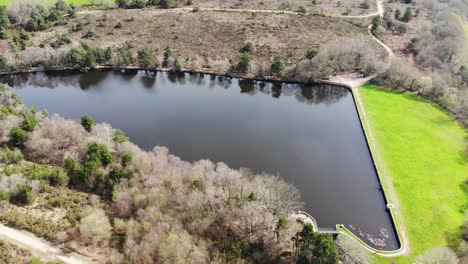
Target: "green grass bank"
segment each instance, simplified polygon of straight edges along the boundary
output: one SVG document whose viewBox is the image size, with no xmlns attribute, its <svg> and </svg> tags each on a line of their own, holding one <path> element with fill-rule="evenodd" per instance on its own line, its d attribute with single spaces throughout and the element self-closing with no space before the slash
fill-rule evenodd
<svg viewBox="0 0 468 264">
<path fill-rule="evenodd" d="M 363 122 L 366 128 L 373 136 L 368 136 L 374 153 L 378 152 L 381 159 L 376 158 L 376 163 L 382 177 L 387 192 L 395 194 L 398 201 L 399 214 L 396 220 L 404 225 L 409 241 L 410 255 L 392 259 L 379 257 L 376 263 L 390 263 L 395 260 L 399 263 L 412 263 L 415 257 L 428 249 L 438 246 L 446 246 L 453 242 L 454 237 L 460 238 L 459 229 L 464 220 L 463 210 L 466 206 L 468 201 L 468 194 L 463 191 L 463 184 L 468 178 L 468 163 L 465 151 L 465 139 L 468 133 L 451 115 L 435 104 L 412 94 L 388 91 L 373 85 L 364 85 L 358 92 L 364 107 L 360 109 L 365 115 L 369 122 Z"/>
</svg>

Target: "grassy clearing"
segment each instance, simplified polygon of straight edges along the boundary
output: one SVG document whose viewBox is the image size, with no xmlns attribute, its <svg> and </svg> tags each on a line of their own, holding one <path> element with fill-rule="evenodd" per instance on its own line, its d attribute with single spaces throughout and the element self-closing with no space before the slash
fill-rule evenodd
<svg viewBox="0 0 468 264">
<path fill-rule="evenodd" d="M 89 0 L 68 0 L 69 3 L 76 5 L 81 5 L 90 4 L 91 1 Z M 4 5 L 9 4 L 7 3 L 14 1 L 12 0 L 0 0 L 0 5 Z"/>
<path fill-rule="evenodd" d="M 409 93 L 400 93 L 387 91 L 372 85 L 367 85 L 361 88 L 360 93 L 378 150 L 385 160 L 385 164 L 378 164 L 380 168 L 387 170 L 391 178 L 399 202 L 403 220 L 410 240 L 411 256 L 397 258 L 398 263 L 411 263 L 415 256 L 430 248 L 437 246 L 447 246 L 454 240 L 449 237 L 460 237 L 458 233 L 464 217 L 462 211 L 468 199 L 468 194 L 463 192 L 462 186 L 468 177 L 468 163 L 464 154 L 464 141 L 468 131 L 460 126 L 451 116 L 435 104 Z M 393 260 L 383 259 L 378 259 L 378 263 L 389 263 Z"/>
</svg>

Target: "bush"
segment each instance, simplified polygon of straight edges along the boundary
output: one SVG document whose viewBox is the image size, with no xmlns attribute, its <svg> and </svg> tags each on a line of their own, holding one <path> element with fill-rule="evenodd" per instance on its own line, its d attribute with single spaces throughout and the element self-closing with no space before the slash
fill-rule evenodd
<svg viewBox="0 0 468 264">
<path fill-rule="evenodd" d="M 55 49 L 59 48 L 64 45 L 71 44 L 71 40 L 67 35 L 63 34 L 55 41 L 51 43 L 51 47 Z"/>
<path fill-rule="evenodd" d="M 246 73 L 250 71 L 250 70 L 251 64 L 250 66 L 252 59 L 253 61 L 253 57 L 250 53 L 246 52 L 241 56 L 241 57 L 240 61 L 237 66 L 237 69 L 238 71 Z"/>
<path fill-rule="evenodd" d="M 93 30 L 89 30 L 85 35 L 84 38 L 90 39 L 95 37 L 96 35 L 96 34 Z"/>
<path fill-rule="evenodd" d="M 23 155 L 20 150 L 16 149 L 13 149 L 13 150 L 7 147 L 5 147 L 0 149 L 0 163 L 9 164 L 13 164 L 23 160 Z"/>
<path fill-rule="evenodd" d="M 123 152 L 122 159 L 122 166 L 125 167 L 129 166 L 132 162 L 133 158 L 133 154 L 130 152 L 125 152 L 124 154 Z"/>
<path fill-rule="evenodd" d="M 254 51 L 254 47 L 252 43 L 251 42 L 247 42 L 241 49 L 240 51 L 244 53 L 247 52 L 251 53 L 252 52 Z"/>
<path fill-rule="evenodd" d="M 18 192 L 15 196 L 14 201 L 15 199 L 15 202 L 25 205 L 28 205 L 32 203 L 34 199 L 34 195 L 32 191 L 32 187 L 30 185 L 26 184 L 18 184 L 17 186 Z"/>
<path fill-rule="evenodd" d="M 203 184 L 201 180 L 197 179 L 198 180 L 194 180 L 193 183 L 193 184 L 195 188 L 200 190 L 203 186 Z"/>
<path fill-rule="evenodd" d="M 274 59 L 272 64 L 270 68 L 271 73 L 277 76 L 277 77 L 281 77 L 284 75 L 284 71 L 285 67 L 283 58 L 279 56 L 276 56 Z"/>
<path fill-rule="evenodd" d="M 156 63 L 156 57 L 153 50 L 147 47 L 144 47 L 144 48 L 138 51 L 138 53 L 137 57 L 140 67 L 147 69 L 154 67 Z"/>
<path fill-rule="evenodd" d="M 23 119 L 21 126 L 22 129 L 29 132 L 32 132 L 39 123 L 38 122 L 32 113 L 27 111 L 22 113 Z"/>
<path fill-rule="evenodd" d="M 81 124 L 86 131 L 91 132 L 92 128 L 95 124 L 94 120 L 90 117 L 91 116 L 86 115 L 81 118 Z"/>
<path fill-rule="evenodd" d="M 91 50 L 82 48 L 73 48 L 72 50 L 71 48 L 69 55 L 72 66 L 77 68 L 81 71 L 85 72 L 91 69 L 94 69 L 96 65 L 96 59 L 93 52 Z"/>
<path fill-rule="evenodd" d="M 164 54 L 163 67 L 171 67 L 172 61 L 170 61 L 174 59 L 173 56 L 173 51 L 170 47 L 166 47 L 164 51 Z"/>
<path fill-rule="evenodd" d="M 369 5 L 368 1 L 364 1 L 362 2 L 361 2 L 359 6 L 361 7 L 359 8 L 365 9 L 369 9 Z"/>
<path fill-rule="evenodd" d="M 114 135 L 113 140 L 118 143 L 120 143 L 127 142 L 129 139 L 123 131 L 119 130 L 117 130 Z"/>
<path fill-rule="evenodd" d="M 401 17 L 401 21 L 408 22 L 412 19 L 413 15 L 412 16 L 411 8 L 409 7 L 405 10 L 405 14 L 404 12 L 402 19 Z"/>
<path fill-rule="evenodd" d="M 298 11 L 297 9 L 297 13 L 302 14 L 300 15 L 304 15 L 308 12 L 307 11 L 304 6 L 299 6 Z"/>
<path fill-rule="evenodd" d="M 0 71 L 9 71 L 10 69 L 10 67 L 5 57 L 3 57 L 0 53 Z"/>
<path fill-rule="evenodd" d="M 318 53 L 319 52 L 315 49 L 309 49 L 306 53 L 306 58 L 310 60 L 314 58 Z"/>
<path fill-rule="evenodd" d="M 87 155 L 86 158 L 87 162 L 97 162 L 101 166 L 106 166 L 114 162 L 114 159 L 108 148 L 105 145 L 94 142 L 89 142 L 88 145 Z"/>
<path fill-rule="evenodd" d="M 127 66 L 133 64 L 135 61 L 135 59 L 132 53 L 128 47 L 123 47 L 125 48 L 120 48 L 118 51 L 118 66 Z"/>
<path fill-rule="evenodd" d="M 122 22 L 118 22 L 114 27 L 114 28 L 119 29 L 123 27 L 123 23 Z"/>
<path fill-rule="evenodd" d="M 123 170 L 117 167 L 114 167 L 109 174 L 109 191 L 112 191 L 114 186 L 119 183 L 121 179 L 130 179 L 133 177 L 133 173 Z"/>
<path fill-rule="evenodd" d="M 20 127 L 15 127 L 11 129 L 10 134 L 10 140 L 12 145 L 16 147 L 23 148 L 26 141 L 28 137 L 28 133 Z"/>
<path fill-rule="evenodd" d="M 0 201 L 9 201 L 10 199 L 10 197 L 8 193 L 3 190 L 0 190 Z"/>
</svg>

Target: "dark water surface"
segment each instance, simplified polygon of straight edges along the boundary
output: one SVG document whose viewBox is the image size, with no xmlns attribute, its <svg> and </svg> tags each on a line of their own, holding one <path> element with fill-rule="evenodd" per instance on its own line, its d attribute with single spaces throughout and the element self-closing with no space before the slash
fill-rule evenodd
<svg viewBox="0 0 468 264">
<path fill-rule="evenodd" d="M 320 227 L 331 227 L 337 224 L 352 225 L 359 234 L 359 229 L 380 239 L 381 227 L 389 231 L 386 249 L 394 249 L 398 247 L 372 162 L 358 118 L 351 93 L 346 89 L 329 85 L 304 87 L 299 85 L 262 83 L 206 75 L 172 74 L 163 73 L 149 74 L 142 72 L 127 74 L 108 72 L 93 72 L 84 74 L 52 74 L 38 73 L 1 77 L 0 81 L 10 86 L 29 105 L 76 120 L 87 113 L 99 122 L 108 122 L 114 127 L 125 131 L 132 141 L 145 149 L 150 150 L 156 145 L 168 147 L 171 153 L 190 161 L 209 159 L 215 162 L 223 161 L 233 168 L 247 167 L 256 172 L 277 173 L 297 186 L 306 205 L 305 209 L 316 219 Z"/>
</svg>

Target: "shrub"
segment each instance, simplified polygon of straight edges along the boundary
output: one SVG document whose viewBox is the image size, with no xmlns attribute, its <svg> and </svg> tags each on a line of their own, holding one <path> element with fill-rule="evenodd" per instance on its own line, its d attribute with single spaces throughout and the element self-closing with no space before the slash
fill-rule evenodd
<svg viewBox="0 0 468 264">
<path fill-rule="evenodd" d="M 83 48 L 75 48 L 71 49 L 69 55 L 72 66 L 77 68 L 81 71 L 85 72 L 91 69 L 94 69 L 96 65 L 96 58 L 94 53 L 92 49 L 91 49 L 85 45 Z"/>
<path fill-rule="evenodd" d="M 39 124 L 34 115 L 30 112 L 27 111 L 22 113 L 23 119 L 23 121 L 21 125 L 21 128 L 26 131 L 31 132 L 33 131 L 35 127 Z"/>
<path fill-rule="evenodd" d="M 9 164 L 17 163 L 23 159 L 23 155 L 20 150 L 16 149 L 13 149 L 13 150 L 7 147 L 5 147 L 0 149 L 0 163 Z"/>
<path fill-rule="evenodd" d="M 173 55 L 173 51 L 170 47 L 166 47 L 164 51 L 163 67 L 171 67 L 172 61 L 173 59 L 174 61 Z"/>
<path fill-rule="evenodd" d="M 86 115 L 81 118 L 81 124 L 86 131 L 91 132 L 92 128 L 95 124 L 94 120 L 88 115 Z"/>
<path fill-rule="evenodd" d="M 248 42 L 241 48 L 241 52 L 246 53 L 244 52 L 249 52 L 249 53 L 253 52 L 254 48 L 253 44 L 251 43 L 253 42 Z"/>
<path fill-rule="evenodd" d="M 128 47 L 123 47 L 118 50 L 118 66 L 127 66 L 133 64 L 135 61 L 135 59 L 132 53 L 129 49 Z"/>
<path fill-rule="evenodd" d="M 51 185 L 54 186 L 67 186 L 69 181 L 69 178 L 67 174 L 63 169 L 58 167 L 58 168 L 53 169 L 46 177 Z"/>
<path fill-rule="evenodd" d="M 15 196 L 14 201 L 15 199 L 15 202 L 25 205 L 28 205 L 32 203 L 34 199 L 34 195 L 32 191 L 32 187 L 30 185 L 26 184 L 18 184 L 17 186 L 18 192 Z"/>
<path fill-rule="evenodd" d="M 114 27 L 114 28 L 119 29 L 123 27 L 123 23 L 119 21 Z"/>
<path fill-rule="evenodd" d="M 274 59 L 272 64 L 270 68 L 271 73 L 277 76 L 277 77 L 281 77 L 284 75 L 284 71 L 285 67 L 283 58 L 279 56 L 276 56 Z"/>
<path fill-rule="evenodd" d="M 89 142 L 88 145 L 87 155 L 86 158 L 87 162 L 91 162 L 93 161 L 98 162 L 100 166 L 106 166 L 114 162 L 114 159 L 108 148 L 105 145 L 94 142 Z"/>
<path fill-rule="evenodd" d="M 193 184 L 196 189 L 201 189 L 203 186 L 203 184 L 201 180 L 199 179 L 195 180 L 194 179 Z"/>
<path fill-rule="evenodd" d="M 299 6 L 298 11 L 297 9 L 297 13 L 302 14 L 300 15 L 304 15 L 308 12 L 307 11 L 304 6 Z"/>
<path fill-rule="evenodd" d="M 252 192 L 248 195 L 247 200 L 250 201 L 256 201 L 257 199 L 257 197 L 255 193 L 253 192 Z"/>
<path fill-rule="evenodd" d="M 0 201 L 8 201 L 10 200 L 10 196 L 9 195 L 6 191 L 2 190 L 0 190 Z"/>
<path fill-rule="evenodd" d="M 119 130 L 117 130 L 114 135 L 113 140 L 118 143 L 122 143 L 128 141 L 129 139 L 123 131 Z"/>
<path fill-rule="evenodd" d="M 156 57 L 153 50 L 147 47 L 144 47 L 144 48 L 138 51 L 138 53 L 137 57 L 140 67 L 147 69 L 148 69 L 155 66 L 156 61 Z"/>
<path fill-rule="evenodd" d="M 59 48 L 64 45 L 71 44 L 71 40 L 67 35 L 63 34 L 55 41 L 51 43 L 51 47 L 55 49 Z"/>
<path fill-rule="evenodd" d="M 79 21 L 78 23 L 73 26 L 72 30 L 75 32 L 81 31 L 84 27 L 84 23 L 83 21 Z"/>
<path fill-rule="evenodd" d="M 28 133 L 20 127 L 13 127 L 10 132 L 10 140 L 12 145 L 16 147 L 23 148 L 26 141 L 28 137 Z"/>
<path fill-rule="evenodd" d="M 315 49 L 309 49 L 306 53 L 306 58 L 310 60 L 314 58 L 318 53 L 319 52 Z"/>
<path fill-rule="evenodd" d="M 246 73 L 250 71 L 251 64 L 250 66 L 252 59 L 253 61 L 253 57 L 250 53 L 246 52 L 241 56 L 240 61 L 237 66 L 237 69 L 238 71 Z"/>
<path fill-rule="evenodd" d="M 400 35 L 404 35 L 407 31 L 407 27 L 403 24 L 399 23 L 396 27 L 395 29 L 398 33 Z"/>
<path fill-rule="evenodd" d="M 133 154 L 130 152 L 125 152 L 124 154 L 123 152 L 122 159 L 122 166 L 126 167 L 130 165 L 133 159 Z"/>
<path fill-rule="evenodd" d="M 60 197 L 55 197 L 57 198 L 51 198 L 50 200 L 50 204 L 54 207 L 60 207 L 58 208 L 64 207 L 65 203 L 65 200 L 64 199 Z"/>
<path fill-rule="evenodd" d="M 84 38 L 90 39 L 95 37 L 96 35 L 96 34 L 93 30 L 89 30 L 85 35 Z"/>
<path fill-rule="evenodd" d="M 361 7 L 359 8 L 365 9 L 369 9 L 369 5 L 368 1 L 364 1 L 362 2 L 361 2 L 359 6 Z"/>
<path fill-rule="evenodd" d="M 123 170 L 117 167 L 114 167 L 109 174 L 109 188 L 111 192 L 113 188 L 113 187 L 120 182 L 121 179 L 130 179 L 133 177 L 133 173 Z"/>
<path fill-rule="evenodd" d="M 10 70 L 10 66 L 9 66 L 8 62 L 5 57 L 3 57 L 0 53 L 0 71 L 8 71 Z"/>
<path fill-rule="evenodd" d="M 412 14 L 411 9 L 409 6 L 405 11 L 402 18 L 401 17 L 401 21 L 408 22 L 412 19 L 413 15 Z"/>
</svg>

